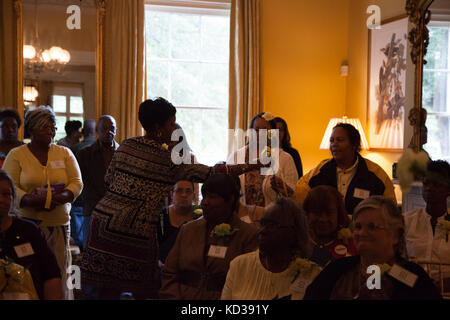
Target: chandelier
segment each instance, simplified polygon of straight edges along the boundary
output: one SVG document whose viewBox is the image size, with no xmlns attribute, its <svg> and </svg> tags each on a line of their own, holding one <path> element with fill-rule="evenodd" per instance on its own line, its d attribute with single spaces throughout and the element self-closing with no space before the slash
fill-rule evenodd
<svg viewBox="0 0 450 320">
<path fill-rule="evenodd" d="M 41 42 L 39 39 L 38 12 L 38 5 L 37 0 L 34 1 L 34 39 L 28 40 L 32 43 L 23 46 L 23 64 L 25 73 L 40 73 L 44 71 L 53 71 L 60 72 L 63 67 L 72 59 L 69 51 L 57 46 L 52 46 L 48 49 L 45 49 L 40 46 Z"/>
<path fill-rule="evenodd" d="M 37 97 L 38 97 L 38 92 L 35 86 L 31 84 L 32 85 L 25 85 L 23 91 L 23 97 L 25 106 L 27 106 L 35 102 Z"/>
<path fill-rule="evenodd" d="M 68 51 L 57 46 L 53 46 L 49 49 L 36 51 L 33 45 L 24 45 L 23 49 L 24 67 L 24 72 L 30 72 L 39 73 L 45 70 L 52 71 L 60 72 L 63 66 L 64 66 L 70 61 L 71 57 Z"/>
</svg>

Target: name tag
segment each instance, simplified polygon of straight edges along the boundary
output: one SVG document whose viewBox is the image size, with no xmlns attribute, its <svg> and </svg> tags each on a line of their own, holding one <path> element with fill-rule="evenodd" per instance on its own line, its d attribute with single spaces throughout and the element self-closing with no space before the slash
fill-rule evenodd
<svg viewBox="0 0 450 320">
<path fill-rule="evenodd" d="M 30 300 L 29 294 L 28 293 L 18 292 L 4 292 L 3 295 L 4 300 Z"/>
<path fill-rule="evenodd" d="M 50 165 L 52 169 L 61 169 L 65 168 L 65 164 L 63 160 L 59 160 L 55 161 L 50 161 Z"/>
<path fill-rule="evenodd" d="M 29 242 L 21 245 L 14 246 L 14 249 L 18 258 L 20 258 L 32 255 L 34 254 L 34 251 L 30 243 Z"/>
<path fill-rule="evenodd" d="M 416 282 L 418 278 L 419 277 L 415 274 L 411 272 L 396 264 L 394 264 L 390 270 L 389 273 L 390 276 L 399 281 L 410 287 L 413 287 Z"/>
<path fill-rule="evenodd" d="M 298 293 L 305 294 L 307 287 L 310 285 L 311 281 L 302 277 L 301 274 L 300 274 L 295 281 L 291 284 L 290 289 L 290 290 Z"/>
<path fill-rule="evenodd" d="M 218 258 L 225 258 L 225 256 L 227 251 L 227 247 L 221 246 L 211 245 L 208 252 L 208 256 Z"/>
<path fill-rule="evenodd" d="M 370 195 L 370 191 L 364 189 L 356 188 L 355 188 L 353 197 L 354 196 L 356 198 L 365 199 L 369 197 Z"/>
</svg>

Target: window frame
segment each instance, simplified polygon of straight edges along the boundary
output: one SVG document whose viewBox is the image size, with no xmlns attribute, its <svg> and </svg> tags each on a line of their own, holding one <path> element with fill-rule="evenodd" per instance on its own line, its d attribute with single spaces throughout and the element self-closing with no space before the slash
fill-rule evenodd
<svg viewBox="0 0 450 320">
<path fill-rule="evenodd" d="M 423 73 L 439 73 L 437 72 L 447 73 L 447 97 L 446 102 L 447 112 L 441 112 L 433 111 L 426 109 L 428 117 L 435 116 L 439 119 L 448 117 L 450 122 L 450 21 L 430 21 L 427 27 L 438 27 L 436 28 L 443 27 L 448 28 L 447 49 L 447 69 L 429 69 L 425 64 L 423 69 Z M 440 153 L 439 158 L 450 160 L 450 154 L 446 155 Z M 450 145 L 450 140 L 446 142 Z"/>
</svg>

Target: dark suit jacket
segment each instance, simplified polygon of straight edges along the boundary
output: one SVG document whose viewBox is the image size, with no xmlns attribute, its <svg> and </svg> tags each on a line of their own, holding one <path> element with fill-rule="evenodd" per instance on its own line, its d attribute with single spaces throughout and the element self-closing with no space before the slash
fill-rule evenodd
<svg viewBox="0 0 450 320">
<path fill-rule="evenodd" d="M 83 208 L 83 215 L 90 215 L 98 201 L 104 196 L 106 191 L 105 182 L 105 175 L 108 168 L 105 167 L 98 140 L 95 143 L 80 150 L 76 155 L 79 165 L 81 171 L 84 188 L 80 196 Z M 114 141 L 114 148 L 116 151 L 119 145 Z"/>
</svg>

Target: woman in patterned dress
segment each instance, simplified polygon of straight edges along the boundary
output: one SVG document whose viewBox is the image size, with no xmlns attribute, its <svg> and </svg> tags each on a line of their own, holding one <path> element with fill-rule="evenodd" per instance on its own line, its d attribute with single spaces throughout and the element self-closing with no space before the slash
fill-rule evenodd
<svg viewBox="0 0 450 320">
<path fill-rule="evenodd" d="M 105 177 L 107 188 L 106 194 L 99 202 L 93 211 L 86 251 L 83 255 L 81 266 L 86 299 L 118 299 L 121 292 L 132 292 L 136 299 L 157 298 L 157 269 L 158 255 L 157 224 L 160 211 L 163 206 L 168 193 L 177 180 L 189 180 L 200 183 L 216 172 L 228 172 L 239 175 L 246 170 L 253 170 L 261 165 L 227 166 L 222 165 L 213 167 L 197 164 L 185 164 L 175 165 L 171 159 L 171 150 L 167 147 L 170 142 L 172 133 L 176 128 L 175 107 L 163 98 L 156 99 L 143 101 L 139 109 L 139 120 L 146 132 L 145 136 L 136 137 L 124 140 L 114 155 Z"/>
</svg>

